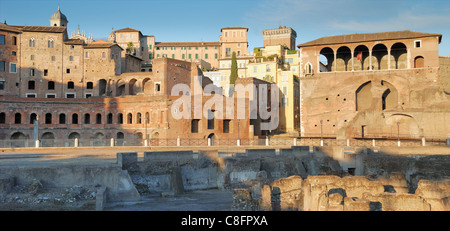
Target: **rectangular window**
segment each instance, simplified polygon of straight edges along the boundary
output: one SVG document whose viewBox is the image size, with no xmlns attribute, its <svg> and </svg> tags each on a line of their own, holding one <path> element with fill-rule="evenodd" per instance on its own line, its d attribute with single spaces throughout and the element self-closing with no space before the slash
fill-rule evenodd
<svg viewBox="0 0 450 231">
<path fill-rule="evenodd" d="M 51 61 L 55 61 L 56 60 L 55 56 L 52 56 L 51 59 Z"/>
<path fill-rule="evenodd" d="M 35 69 L 31 68 L 30 71 L 30 76 L 35 76 Z"/>
<path fill-rule="evenodd" d="M 55 82 L 53 81 L 49 81 L 48 84 L 48 90 L 54 90 L 55 88 Z"/>
<path fill-rule="evenodd" d="M 149 47 L 150 51 L 152 49 L 152 45 L 150 43 Z"/>
<path fill-rule="evenodd" d="M 195 59 L 198 59 L 198 54 L 195 54 Z"/>
<path fill-rule="evenodd" d="M 52 93 L 47 93 L 46 96 L 46 98 L 56 98 L 56 94 Z"/>
<path fill-rule="evenodd" d="M 85 58 L 89 58 L 89 53 L 87 52 L 85 52 Z"/>
<path fill-rule="evenodd" d="M 5 44 L 5 35 L 0 35 L 0 43 L 1 45 Z"/>
<path fill-rule="evenodd" d="M 172 59 L 175 59 L 175 54 L 172 54 Z"/>
<path fill-rule="evenodd" d="M 73 61 L 73 56 L 69 56 L 69 61 Z"/>
<path fill-rule="evenodd" d="M 92 93 L 85 93 L 85 98 L 89 98 L 92 97 Z"/>
<path fill-rule="evenodd" d="M 223 133 L 229 133 L 230 131 L 230 120 L 223 120 Z"/>
<path fill-rule="evenodd" d="M 208 114 L 207 129 L 214 129 L 214 111 L 210 110 L 208 110 Z"/>
<path fill-rule="evenodd" d="M 34 60 L 34 55 L 31 55 L 30 58 L 30 60 Z"/>
<path fill-rule="evenodd" d="M 28 90 L 34 90 L 35 88 L 35 81 L 28 81 Z"/>
<path fill-rule="evenodd" d="M 415 46 L 414 44 L 415 48 L 420 48 L 421 46 L 421 40 L 418 40 L 414 41 Z"/>
<path fill-rule="evenodd" d="M 12 38 L 12 45 L 17 45 L 17 38 L 18 37 L 14 36 Z"/>
<path fill-rule="evenodd" d="M 66 93 L 66 98 L 76 98 L 76 95 L 73 93 Z"/>
<path fill-rule="evenodd" d="M 0 61 L 0 72 L 5 72 L 6 68 L 6 62 L 4 61 Z"/>
<path fill-rule="evenodd" d="M 208 54 L 205 54 L 205 59 L 208 59 Z"/>
<path fill-rule="evenodd" d="M 69 81 L 67 85 L 67 88 L 70 89 L 74 89 L 74 82 L 70 81 Z"/>
<path fill-rule="evenodd" d="M 219 58 L 218 57 L 218 54 L 216 52 L 215 54 L 215 59 Z"/>
<path fill-rule="evenodd" d="M 37 97 L 36 93 L 26 93 L 26 98 L 37 98 Z"/>
<path fill-rule="evenodd" d="M 205 50 L 208 50 L 208 48 L 209 47 L 205 46 Z"/>
<path fill-rule="evenodd" d="M 44 76 L 48 76 L 48 69 L 44 69 Z"/>
<path fill-rule="evenodd" d="M 182 59 L 185 59 L 185 54 L 182 54 Z"/>
<path fill-rule="evenodd" d="M 191 54 L 189 54 L 188 57 L 189 59 L 193 59 L 191 57 Z"/>
<path fill-rule="evenodd" d="M 17 54 L 17 52 L 16 51 L 12 51 L 11 55 L 14 56 L 18 55 Z"/>
<path fill-rule="evenodd" d="M 0 81 L 0 90 L 4 90 L 5 88 L 5 81 Z"/>
<path fill-rule="evenodd" d="M 198 46 L 197 45 L 195 49 L 198 50 Z"/>
<path fill-rule="evenodd" d="M 66 73 L 69 74 L 70 74 L 70 69 L 66 69 Z"/>
<path fill-rule="evenodd" d="M 231 54 L 231 48 L 226 48 L 226 56 L 230 56 Z"/>
<path fill-rule="evenodd" d="M 199 123 L 199 119 L 193 119 L 191 122 L 191 133 L 198 133 L 199 128 L 198 130 L 199 125 L 198 127 Z"/>
<path fill-rule="evenodd" d="M 10 63 L 10 73 L 16 73 L 17 71 L 16 64 L 14 63 Z"/>
</svg>

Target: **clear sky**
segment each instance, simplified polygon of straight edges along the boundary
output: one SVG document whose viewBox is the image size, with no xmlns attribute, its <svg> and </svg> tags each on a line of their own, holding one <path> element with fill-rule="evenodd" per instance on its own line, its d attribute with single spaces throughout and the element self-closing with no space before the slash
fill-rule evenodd
<svg viewBox="0 0 450 231">
<path fill-rule="evenodd" d="M 49 18 L 57 9 L 59 5 L 69 21 L 68 28 L 69 33 L 76 31 L 79 24 L 81 29 L 93 34 L 94 39 L 106 39 L 113 27 L 115 30 L 127 27 L 138 29 L 145 35 L 154 35 L 157 42 L 196 41 L 219 41 L 220 28 L 231 26 L 243 26 L 249 28 L 248 34 L 249 50 L 263 45 L 262 30 L 276 28 L 284 26 L 293 28 L 297 33 L 297 45 L 325 36 L 358 33 L 383 32 L 387 31 L 408 30 L 433 33 L 439 33 L 443 35 L 439 53 L 450 57 L 450 0 L 311 0 L 174 0 L 32 0 L 0 0 L 0 22 L 6 21 L 10 25 L 49 25 Z"/>
</svg>

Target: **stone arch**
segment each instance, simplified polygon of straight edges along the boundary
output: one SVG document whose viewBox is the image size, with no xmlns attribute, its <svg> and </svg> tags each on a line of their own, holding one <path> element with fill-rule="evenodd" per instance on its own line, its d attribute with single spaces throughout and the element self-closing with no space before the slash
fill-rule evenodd
<svg viewBox="0 0 450 231">
<path fill-rule="evenodd" d="M 330 47 L 326 47 L 321 49 L 319 57 L 319 67 L 320 72 L 331 72 L 334 61 L 334 51 Z M 322 63 L 324 68 L 320 68 L 320 63 Z"/>
<path fill-rule="evenodd" d="M 383 44 L 380 43 L 380 44 L 375 45 L 372 49 L 372 57 L 376 58 L 374 59 L 372 59 L 372 65 L 374 70 L 378 70 L 389 69 L 387 68 L 388 60 L 388 51 L 387 47 Z M 375 63 L 373 62 L 376 61 Z"/>
<path fill-rule="evenodd" d="M 74 138 L 80 139 L 80 137 L 81 137 L 79 133 L 75 132 L 73 132 L 69 134 L 68 139 L 76 139 Z"/>
<path fill-rule="evenodd" d="M 14 140 L 20 140 L 29 139 L 29 136 L 24 134 L 25 133 L 19 132 L 15 132 L 11 135 L 11 139 Z"/>
<path fill-rule="evenodd" d="M 124 139 L 124 133 L 122 132 L 117 132 L 116 137 L 118 139 Z"/>
<path fill-rule="evenodd" d="M 372 90 L 372 83 L 373 82 L 369 81 L 367 82 L 366 82 L 359 87 L 358 88 L 355 93 L 356 93 L 356 98 L 355 102 L 356 106 L 356 111 L 361 111 L 366 110 L 372 108 L 372 100 L 373 98 L 371 88 Z"/>
<path fill-rule="evenodd" d="M 390 109 L 394 109 L 397 108 L 398 104 L 398 92 L 397 90 L 392 84 L 388 82 L 383 80 L 382 82 L 381 80 L 381 85 L 386 88 L 383 93 L 381 97 L 382 103 L 382 110 Z"/>
<path fill-rule="evenodd" d="M 104 79 L 100 79 L 98 82 L 98 86 L 99 96 L 103 96 L 106 95 L 107 89 L 107 81 Z"/>
<path fill-rule="evenodd" d="M 120 79 L 116 82 L 116 96 L 120 96 L 125 95 L 125 85 L 126 85 L 124 81 Z"/>
<path fill-rule="evenodd" d="M 350 61 L 352 57 L 351 50 L 346 46 L 342 46 L 340 47 L 339 47 L 336 53 L 336 71 L 347 71 L 351 70 L 351 65 L 349 69 L 349 61 Z"/>
<path fill-rule="evenodd" d="M 359 45 L 354 49 L 353 62 L 353 70 L 365 70 L 369 69 L 370 61 L 370 56 L 368 47 L 364 45 Z"/>
<path fill-rule="evenodd" d="M 97 132 L 97 134 L 96 132 L 93 138 L 96 139 L 105 139 L 105 135 L 101 132 Z"/>
<path fill-rule="evenodd" d="M 216 134 L 212 133 L 210 134 L 209 134 L 207 138 L 210 140 L 210 145 L 213 146 L 215 145 L 215 135 Z"/>
<path fill-rule="evenodd" d="M 130 80 L 128 84 L 129 90 L 129 95 L 136 95 L 138 91 L 137 80 L 133 78 L 133 79 Z"/>
<path fill-rule="evenodd" d="M 150 87 L 152 86 L 150 78 L 144 78 L 142 81 L 141 85 L 142 87 L 142 92 L 145 93 L 150 93 L 145 91 L 151 91 L 152 88 Z M 146 88 L 146 84 L 148 83 L 148 85 Z"/>
<path fill-rule="evenodd" d="M 386 128 L 384 129 L 390 129 L 385 132 L 392 134 L 393 137 L 404 137 L 419 138 L 423 136 L 423 132 L 419 125 L 413 116 L 406 114 L 400 113 L 392 114 L 392 115 L 386 119 Z"/>
<path fill-rule="evenodd" d="M 414 58 L 414 68 L 423 68 L 425 66 L 424 63 L 424 57 L 422 56 L 418 56 Z"/>
<path fill-rule="evenodd" d="M 391 57 L 395 58 L 394 59 L 394 61 L 391 60 L 391 69 L 403 69 L 407 68 L 407 48 L 405 44 L 400 42 L 396 43 L 391 46 Z M 393 67 L 392 65 L 393 63 Z"/>
<path fill-rule="evenodd" d="M 55 135 L 51 132 L 46 132 L 42 134 L 41 139 L 55 139 Z"/>
</svg>

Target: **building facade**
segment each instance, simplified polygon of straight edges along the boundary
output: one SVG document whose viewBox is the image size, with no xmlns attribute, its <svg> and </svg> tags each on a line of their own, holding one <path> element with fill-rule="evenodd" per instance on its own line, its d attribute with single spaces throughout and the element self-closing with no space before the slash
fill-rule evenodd
<svg viewBox="0 0 450 231">
<path fill-rule="evenodd" d="M 444 85 L 441 79 L 449 76 L 440 76 L 440 61 L 438 47 L 443 35 L 438 34 L 404 31 L 344 35 L 325 37 L 298 45 L 301 51 L 300 72 L 301 98 L 301 136 L 325 136 L 343 138 L 391 138 L 406 137 L 410 138 L 433 137 L 448 137 L 450 129 L 447 122 L 450 118 L 449 96 L 442 90 Z"/>
</svg>

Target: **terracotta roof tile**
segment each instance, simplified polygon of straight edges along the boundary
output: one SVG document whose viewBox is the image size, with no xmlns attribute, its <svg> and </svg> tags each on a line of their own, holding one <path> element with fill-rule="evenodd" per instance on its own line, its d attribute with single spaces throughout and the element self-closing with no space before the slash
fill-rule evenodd
<svg viewBox="0 0 450 231">
<path fill-rule="evenodd" d="M 22 29 L 22 31 L 27 32 L 42 32 L 57 33 L 61 33 L 65 31 L 66 27 L 47 26 L 24 26 Z"/>
<path fill-rule="evenodd" d="M 14 32 L 20 33 L 21 32 L 20 28 L 18 28 L 14 26 L 10 26 L 6 24 L 2 23 L 0 23 L 0 30 L 4 30 Z"/>
<path fill-rule="evenodd" d="M 438 36 L 440 43 L 442 35 L 440 34 L 417 32 L 407 30 L 403 31 L 384 32 L 376 33 L 351 34 L 341 35 L 324 37 L 308 42 L 299 45 L 296 47 L 316 46 L 323 45 L 336 44 L 351 43 L 372 41 L 389 40 L 394 40 L 414 38 L 425 37 Z"/>
</svg>

